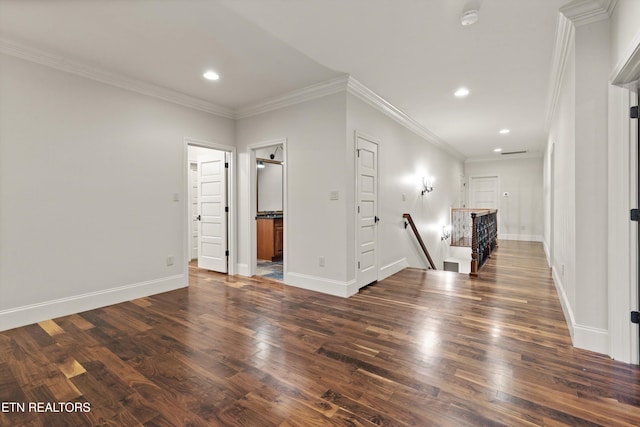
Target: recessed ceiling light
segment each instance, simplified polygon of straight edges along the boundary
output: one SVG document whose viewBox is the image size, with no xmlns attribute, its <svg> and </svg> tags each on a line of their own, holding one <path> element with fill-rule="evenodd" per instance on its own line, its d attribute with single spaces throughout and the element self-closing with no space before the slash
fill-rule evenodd
<svg viewBox="0 0 640 427">
<path fill-rule="evenodd" d="M 204 78 L 210 80 L 218 80 L 220 77 L 216 72 L 209 70 L 203 74 L 203 76 Z"/>
<path fill-rule="evenodd" d="M 506 129 L 502 129 L 498 132 L 501 134 L 506 134 L 510 133 L 510 130 L 505 128 Z"/>
<path fill-rule="evenodd" d="M 495 148 L 493 151 L 497 153 L 501 152 L 503 150 L 500 148 Z"/>
<path fill-rule="evenodd" d="M 459 97 L 466 97 L 470 92 L 467 88 L 461 87 L 454 93 L 454 96 Z"/>
<path fill-rule="evenodd" d="M 461 25 L 463 26 L 467 26 L 472 25 L 478 21 L 478 10 L 467 10 L 462 14 L 461 19 Z"/>
</svg>

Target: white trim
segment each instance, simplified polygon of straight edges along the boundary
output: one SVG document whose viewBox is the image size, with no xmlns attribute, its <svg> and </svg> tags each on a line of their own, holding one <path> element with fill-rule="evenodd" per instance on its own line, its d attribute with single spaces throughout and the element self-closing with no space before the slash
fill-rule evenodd
<svg viewBox="0 0 640 427">
<path fill-rule="evenodd" d="M 290 273 L 288 275 L 289 285 L 326 294 L 342 297 L 348 297 L 357 293 L 359 288 L 354 280 L 345 282 L 297 273 Z"/>
<path fill-rule="evenodd" d="M 283 162 L 283 282 L 288 285 L 288 249 L 289 247 L 288 238 L 288 168 L 289 164 L 288 159 L 287 138 L 280 138 L 278 139 L 264 141 L 247 145 L 248 159 L 247 169 L 249 172 L 249 187 L 247 205 L 249 208 L 246 219 L 249 232 L 249 241 L 247 245 L 249 249 L 248 266 L 245 275 L 250 277 L 256 274 L 257 268 L 257 230 L 255 216 L 257 212 L 257 191 L 256 150 L 282 144 Z"/>
<path fill-rule="evenodd" d="M 235 119 L 242 119 L 272 111 L 312 100 L 344 91 L 346 89 L 348 80 L 350 79 L 349 75 L 344 75 L 339 77 L 335 78 L 284 94 L 258 103 L 242 107 L 236 110 Z"/>
<path fill-rule="evenodd" d="M 543 248 L 547 262 L 547 265 L 550 267 L 552 265 L 551 260 L 551 256 L 549 251 L 549 247 L 547 243 L 543 238 L 542 240 Z"/>
<path fill-rule="evenodd" d="M 409 266 L 408 262 L 406 258 L 402 258 L 380 268 L 378 274 L 379 280 L 383 280 L 401 271 Z"/>
<path fill-rule="evenodd" d="M 431 143 L 441 148 L 459 160 L 464 160 L 465 156 L 437 136 L 398 108 L 352 77 L 350 75 L 347 85 L 347 92 L 353 95 L 397 122 L 409 130 Z"/>
<path fill-rule="evenodd" d="M 620 86 L 627 85 L 640 79 L 640 31 L 634 37 L 625 52 L 621 57 L 622 58 L 618 63 L 612 72 L 609 79 L 612 84 Z M 630 89 L 635 89 L 635 86 Z"/>
<path fill-rule="evenodd" d="M 236 264 L 238 256 L 237 251 L 237 203 L 236 162 L 236 149 L 235 147 L 208 141 L 184 137 L 183 165 L 188 164 L 188 149 L 189 145 L 213 149 L 225 152 L 230 154 L 229 165 L 227 189 L 227 196 L 229 208 L 228 221 L 228 230 L 227 234 L 229 255 L 228 262 L 228 274 L 232 275 L 236 274 Z M 184 201 L 184 227 L 183 234 L 186 242 L 185 247 L 184 259 L 188 270 L 188 265 L 190 258 L 190 237 L 188 231 L 190 229 L 189 206 L 191 202 L 188 197 L 183 197 Z M 188 170 L 185 166 L 183 176 L 184 184 L 183 188 L 188 189 L 184 194 L 189 194 L 189 187 Z"/>
<path fill-rule="evenodd" d="M 560 301 L 561 305 L 571 338 L 574 343 L 574 330 L 575 320 L 573 312 L 571 309 L 571 306 L 567 296 L 564 290 L 564 287 L 555 267 L 552 267 L 552 276 L 554 284 L 556 288 L 557 294 Z"/>
<path fill-rule="evenodd" d="M 573 337 L 573 344 L 575 347 L 603 354 L 608 355 L 609 351 L 609 333 L 607 330 L 576 324 L 573 327 L 574 332 Z"/>
<path fill-rule="evenodd" d="M 556 31 L 556 36 L 552 61 L 549 92 L 547 102 L 547 108 L 545 122 L 545 133 L 549 132 L 559 98 L 569 53 L 574 40 L 574 27 L 569 19 L 560 13 L 558 16 Z"/>
<path fill-rule="evenodd" d="M 55 54 L 24 45 L 4 38 L 0 38 L 0 52 L 12 56 L 100 82 L 106 84 L 160 99 L 176 104 L 227 118 L 235 118 L 233 110 L 215 104 L 189 95 L 127 76 L 105 70 Z"/>
<path fill-rule="evenodd" d="M 82 294 L 0 311 L 0 331 L 27 325 L 42 321 L 95 309 L 173 290 L 186 287 L 188 280 L 186 274 L 180 274 L 153 280 Z"/>
<path fill-rule="evenodd" d="M 236 274 L 239 275 L 247 277 L 251 277 L 251 274 L 250 269 L 248 264 L 242 264 L 238 263 L 237 266 L 236 270 Z"/>
<path fill-rule="evenodd" d="M 600 21 L 609 18 L 610 14 L 616 4 L 610 0 L 575 0 L 560 8 L 560 12 L 570 20 L 577 26 L 585 25 Z"/>
<path fill-rule="evenodd" d="M 543 242 L 543 239 L 541 235 L 518 234 L 500 234 L 499 232 L 498 237 L 499 241 L 502 240 L 525 241 L 532 242 Z"/>
</svg>

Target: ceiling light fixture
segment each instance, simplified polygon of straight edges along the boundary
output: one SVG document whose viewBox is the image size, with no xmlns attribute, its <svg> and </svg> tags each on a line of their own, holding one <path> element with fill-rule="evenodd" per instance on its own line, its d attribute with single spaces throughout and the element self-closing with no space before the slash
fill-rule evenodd
<svg viewBox="0 0 640 427">
<path fill-rule="evenodd" d="M 497 153 L 501 152 L 503 150 L 500 148 L 495 148 L 493 151 Z"/>
<path fill-rule="evenodd" d="M 461 25 L 464 26 L 468 26 L 472 25 L 478 21 L 478 10 L 471 9 L 473 10 L 468 10 L 463 12 L 461 16 Z"/>
<path fill-rule="evenodd" d="M 213 80 L 211 81 L 219 80 L 220 76 L 215 72 L 211 70 L 207 70 L 203 75 L 204 78 L 208 80 Z"/>
<path fill-rule="evenodd" d="M 460 98 L 468 96 L 470 92 L 467 88 L 463 87 L 460 87 L 454 94 L 454 96 Z"/>
<path fill-rule="evenodd" d="M 501 134 L 509 134 L 510 132 L 510 130 L 505 128 L 506 129 L 502 129 L 498 132 Z"/>
</svg>

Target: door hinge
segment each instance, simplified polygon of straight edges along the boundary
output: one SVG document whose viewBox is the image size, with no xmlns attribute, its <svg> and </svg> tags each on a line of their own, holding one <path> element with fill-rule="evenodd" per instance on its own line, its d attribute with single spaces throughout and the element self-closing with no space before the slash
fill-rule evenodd
<svg viewBox="0 0 640 427">
<path fill-rule="evenodd" d="M 360 213 L 360 206 L 357 207 L 357 212 Z"/>
<path fill-rule="evenodd" d="M 631 209 L 630 214 L 630 219 L 633 221 L 640 221 L 640 210 L 638 209 Z"/>
<path fill-rule="evenodd" d="M 360 269 L 360 262 L 358 262 L 358 269 Z"/>
<path fill-rule="evenodd" d="M 632 311 L 631 314 L 631 322 L 635 324 L 640 324 L 640 312 L 636 311 Z"/>
<path fill-rule="evenodd" d="M 228 213 L 229 212 L 229 208 L 227 205 L 225 208 L 225 212 Z"/>
<path fill-rule="evenodd" d="M 630 118 L 635 119 L 637 119 L 639 116 L 639 108 L 638 106 L 634 106 L 630 108 Z"/>
<path fill-rule="evenodd" d="M 225 168 L 229 168 L 229 163 L 227 162 L 225 162 L 224 166 Z"/>
<path fill-rule="evenodd" d="M 225 252 L 225 256 L 228 257 L 229 255 L 229 250 L 226 250 Z"/>
<path fill-rule="evenodd" d="M 360 157 L 360 149 L 357 149 L 357 157 Z"/>
</svg>

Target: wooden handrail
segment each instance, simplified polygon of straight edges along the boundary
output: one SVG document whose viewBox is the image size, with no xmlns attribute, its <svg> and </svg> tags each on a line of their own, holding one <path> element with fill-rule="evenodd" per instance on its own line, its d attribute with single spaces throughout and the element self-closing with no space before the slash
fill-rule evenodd
<svg viewBox="0 0 640 427">
<path fill-rule="evenodd" d="M 421 248 L 427 258 L 430 265 L 433 270 L 437 270 L 437 269 L 418 231 L 412 219 L 410 214 L 406 213 L 402 217 L 407 220 L 420 245 Z M 407 225 L 405 222 L 405 229 Z"/>
</svg>

